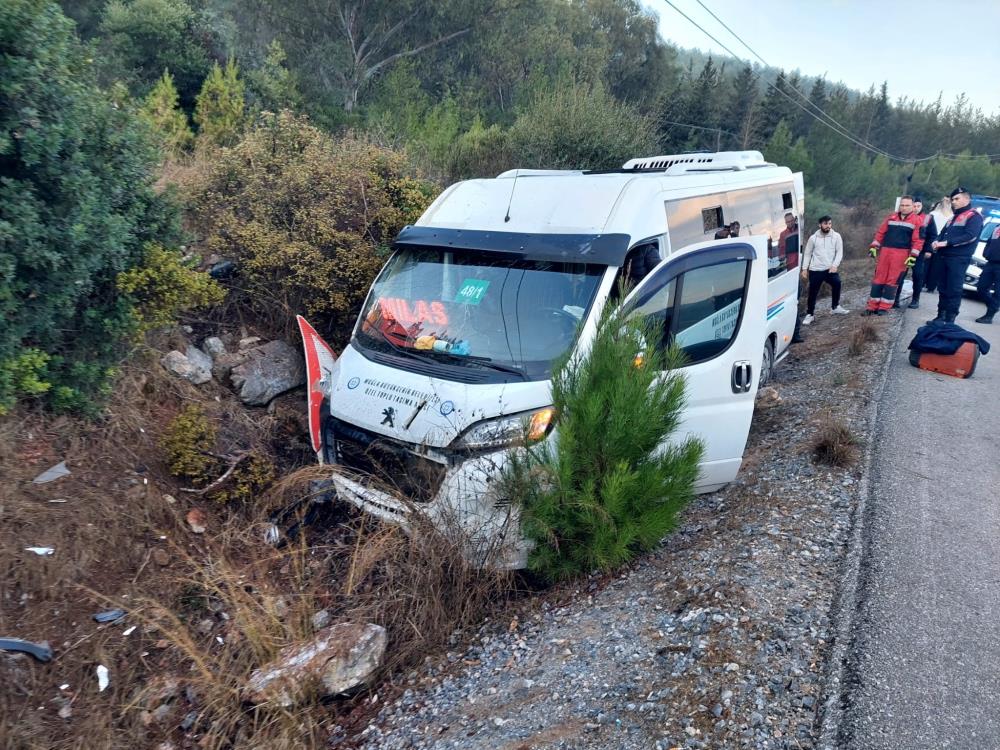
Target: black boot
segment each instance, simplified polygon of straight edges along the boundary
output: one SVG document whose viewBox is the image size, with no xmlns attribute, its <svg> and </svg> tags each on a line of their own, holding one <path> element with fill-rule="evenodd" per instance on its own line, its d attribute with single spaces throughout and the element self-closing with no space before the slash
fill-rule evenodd
<svg viewBox="0 0 1000 750">
<path fill-rule="evenodd" d="M 953 313 L 949 313 L 944 316 L 944 323 L 949 324 L 954 323 L 956 319 L 957 315 Z"/>
<path fill-rule="evenodd" d="M 989 313 L 989 312 L 981 317 L 976 319 L 975 322 L 983 324 L 993 324 L 993 318 L 995 313 Z"/>
<path fill-rule="evenodd" d="M 930 325 L 939 324 L 945 322 L 944 317 L 939 313 L 935 318 L 927 321 L 927 324 Z"/>
<path fill-rule="evenodd" d="M 914 294 L 911 301 L 908 306 L 908 309 L 919 309 L 919 295 Z"/>
</svg>

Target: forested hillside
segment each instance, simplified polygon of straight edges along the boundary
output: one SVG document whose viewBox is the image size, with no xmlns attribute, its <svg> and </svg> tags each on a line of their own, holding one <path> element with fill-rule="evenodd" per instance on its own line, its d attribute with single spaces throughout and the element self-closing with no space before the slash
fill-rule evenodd
<svg viewBox="0 0 1000 750">
<path fill-rule="evenodd" d="M 409 0 L 386 2 L 276 2 L 272 0 L 66 0 L 62 3 L 94 46 L 103 81 L 125 80 L 132 96 L 144 97 L 165 69 L 173 74 L 182 107 L 193 116 L 197 93 L 213 62 L 236 61 L 247 84 L 248 108 L 297 108 L 328 129 L 358 128 L 411 150 L 437 176 L 447 180 L 491 171 L 501 165 L 605 167 L 635 153 L 621 149 L 673 151 L 724 148 L 760 148 L 772 159 L 809 171 L 809 185 L 835 200 L 886 199 L 911 175 L 913 189 L 936 195 L 958 180 L 984 193 L 998 191 L 996 166 L 974 155 L 1000 151 L 1000 116 L 978 111 L 964 98 L 954 102 L 895 100 L 891 84 L 875 80 L 865 93 L 744 62 L 679 52 L 658 37 L 656 22 L 636 0 L 478 0 L 425 4 Z M 844 132 L 871 148 L 859 148 Z M 878 150 L 897 158 L 876 158 Z M 962 158 L 930 158 L 949 153 Z"/>
<path fill-rule="evenodd" d="M 391 235 L 416 216 L 441 186 L 460 178 L 494 174 L 509 167 L 612 168 L 634 156 L 704 149 L 761 149 L 769 159 L 805 171 L 810 213 L 836 210 L 838 205 L 881 207 L 902 191 L 936 197 L 960 183 L 978 192 L 999 193 L 1000 115 L 979 112 L 967 103 L 893 101 L 891 83 L 856 92 L 826 81 L 677 50 L 658 37 L 656 19 L 635 0 L 380 0 L 316 3 L 298 0 L 62 0 L 61 7 L 39 0 L 4 0 L 3 126 L 0 306 L 13 321 L 0 336 L 0 409 L 27 395 L 70 410 L 87 406 L 131 341 L 147 327 L 221 295 L 178 267 L 186 245 L 189 261 L 223 251 L 240 262 L 255 293 L 242 300 L 276 322 L 327 294 L 319 325 L 329 333 L 348 320 Z M 373 231 L 350 192 L 307 178 L 311 170 L 352 173 L 380 197 L 380 224 Z M 275 274 L 262 259 L 279 246 L 294 272 L 272 291 Z M 256 174 L 265 131 L 282 136 L 267 171 Z M 281 224 L 286 208 L 315 222 L 308 232 Z M 315 149 L 314 157 L 303 161 L 302 148 Z"/>
</svg>

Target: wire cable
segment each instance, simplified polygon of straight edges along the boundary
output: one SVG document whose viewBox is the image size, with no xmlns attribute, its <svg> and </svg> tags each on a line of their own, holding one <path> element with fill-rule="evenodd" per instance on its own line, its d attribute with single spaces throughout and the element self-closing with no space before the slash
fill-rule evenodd
<svg viewBox="0 0 1000 750">
<path fill-rule="evenodd" d="M 834 132 L 861 148 L 877 155 L 881 155 L 892 161 L 914 165 L 918 163 L 939 158 L 956 160 L 989 159 L 1000 158 L 1000 154 L 950 154 L 939 152 L 925 157 L 906 157 L 893 154 L 876 146 L 854 134 L 793 85 L 779 71 L 777 79 L 804 101 L 806 106 L 790 96 L 782 87 L 767 81 L 765 83 L 798 108 Z M 767 68 L 775 69 L 701 0 L 696 0 L 701 7 Z M 735 58 L 739 60 L 743 59 L 669 0 L 662 0 L 670 7 Z"/>
</svg>

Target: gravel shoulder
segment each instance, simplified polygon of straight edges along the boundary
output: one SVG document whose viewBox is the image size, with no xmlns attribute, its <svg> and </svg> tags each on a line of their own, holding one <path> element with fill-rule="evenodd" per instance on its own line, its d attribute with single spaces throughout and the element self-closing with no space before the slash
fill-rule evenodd
<svg viewBox="0 0 1000 750">
<path fill-rule="evenodd" d="M 847 351 L 852 332 L 864 322 L 860 315 L 831 316 L 823 299 L 816 322 L 804 331 L 807 337 L 777 369 L 773 383 L 781 400 L 760 398 L 743 467 L 737 482 L 720 492 L 699 497 L 685 510 L 680 527 L 654 552 L 610 579 L 585 580 L 567 597 L 565 591 L 534 596 L 504 618 L 485 623 L 471 644 L 429 662 L 405 680 L 404 690 L 356 740 L 363 748 L 717 748 L 815 748 L 821 729 L 819 714 L 828 678 L 839 673 L 829 668 L 837 628 L 832 619 L 855 514 L 866 487 L 863 468 L 872 421 L 871 401 L 883 380 L 886 349 L 899 330 L 898 315 L 875 320 L 881 340 L 856 357 Z M 841 421 L 858 440 L 856 459 L 844 469 L 816 463 L 811 447 L 824 425 Z M 861 310 L 863 291 L 846 294 L 845 305 Z"/>
</svg>

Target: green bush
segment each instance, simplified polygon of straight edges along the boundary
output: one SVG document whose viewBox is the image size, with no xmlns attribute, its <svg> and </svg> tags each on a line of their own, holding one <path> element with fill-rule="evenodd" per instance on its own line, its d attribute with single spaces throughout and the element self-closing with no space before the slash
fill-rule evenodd
<svg viewBox="0 0 1000 750">
<path fill-rule="evenodd" d="M 195 270 L 183 262 L 179 252 L 167 249 L 153 242 L 148 246 L 142 264 L 120 274 L 117 280 L 117 288 L 135 302 L 134 312 L 139 333 L 175 322 L 181 313 L 193 309 L 221 303 L 225 296 L 225 289 L 207 274 Z"/>
<path fill-rule="evenodd" d="M 238 76 L 238 68 L 231 59 L 223 69 L 215 62 L 197 97 L 194 119 L 199 128 L 199 142 L 211 146 L 229 146 L 236 142 L 243 130 L 244 120 L 244 83 Z"/>
<path fill-rule="evenodd" d="M 203 486 L 213 479 L 220 461 L 209 453 L 215 450 L 217 430 L 201 407 L 191 402 L 170 422 L 160 442 L 161 448 L 165 451 L 169 471 L 173 476 L 190 482 L 196 486 Z"/>
<path fill-rule="evenodd" d="M 691 499 L 703 448 L 695 438 L 663 448 L 678 426 L 685 399 L 684 377 L 675 369 L 683 356 L 678 350 L 642 349 L 640 342 L 655 339 L 635 322 L 621 323 L 620 317 L 605 312 L 590 350 L 580 358 L 567 360 L 554 372 L 552 392 L 556 419 L 556 440 L 514 451 L 502 482 L 504 492 L 520 506 L 522 533 L 536 544 L 529 558 L 529 567 L 547 579 L 558 580 L 595 570 L 608 570 L 627 562 L 635 553 L 654 547 L 674 525 L 677 512 Z"/>
<path fill-rule="evenodd" d="M 7 409 L 21 396 L 40 396 L 57 408 L 92 408 L 122 354 L 134 326 L 131 300 L 116 289 L 116 277 L 142 261 L 144 245 L 151 241 L 170 243 L 178 239 L 177 212 L 167 196 L 154 194 L 151 173 L 158 159 L 132 109 L 114 105 L 95 82 L 91 67 L 72 31 L 72 24 L 53 3 L 42 0 L 6 0 L 0 6 L 0 302 L 0 407 Z"/>
<path fill-rule="evenodd" d="M 150 126 L 159 140 L 166 155 L 176 158 L 191 147 L 194 142 L 194 135 L 188 123 L 186 114 L 179 108 L 177 91 L 172 77 L 166 70 L 146 98 L 140 111 L 143 118 Z"/>
<path fill-rule="evenodd" d="M 657 153 L 656 122 L 651 116 L 642 114 L 636 107 L 616 101 L 603 86 L 568 85 L 540 95 L 515 121 L 509 132 L 510 148 L 517 167 L 564 169 L 611 169 L 620 167 L 628 159 Z"/>
<path fill-rule="evenodd" d="M 233 148 L 217 153 L 203 177 L 191 187 L 190 204 L 207 250 L 239 262 L 242 287 L 248 291 L 247 303 L 265 316 L 287 323 L 299 311 L 315 317 L 314 323 L 328 329 L 351 322 L 385 256 L 385 248 L 403 226 L 416 220 L 436 192 L 434 186 L 407 175 L 404 155 L 349 136 L 336 140 L 288 111 L 277 114 L 263 113 L 260 124 Z"/>
</svg>

